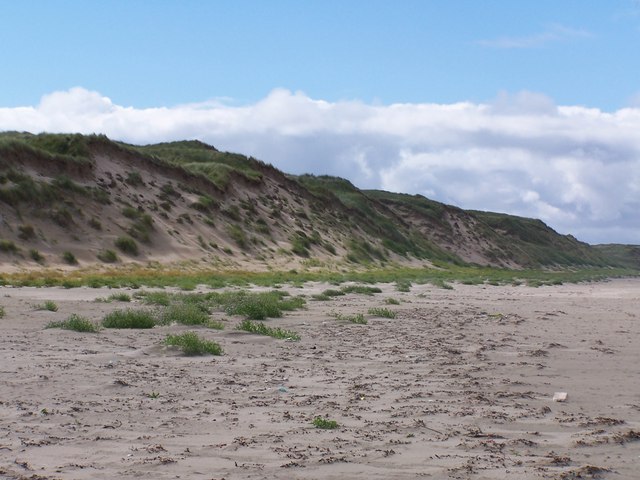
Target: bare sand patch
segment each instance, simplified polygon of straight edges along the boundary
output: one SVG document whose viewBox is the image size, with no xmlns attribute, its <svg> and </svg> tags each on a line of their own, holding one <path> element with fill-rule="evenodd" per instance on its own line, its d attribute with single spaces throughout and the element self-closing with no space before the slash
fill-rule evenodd
<svg viewBox="0 0 640 480">
<path fill-rule="evenodd" d="M 201 335 L 220 343 L 226 353 L 220 357 L 184 357 L 160 344 L 166 334 L 195 329 L 182 326 L 157 327 L 150 330 L 106 330 L 93 334 L 43 328 L 50 320 L 63 320 L 73 312 L 96 320 L 124 304 L 94 302 L 117 291 L 108 289 L 0 288 L 0 303 L 5 309 L 0 339 L 0 478 L 81 479 L 112 478 L 267 479 L 410 479 L 422 477 L 468 479 L 600 478 L 636 479 L 640 468 L 640 279 L 538 288 L 454 285 L 453 291 L 415 284 L 409 293 L 396 292 L 391 284 L 379 284 L 384 292 L 373 296 L 352 294 L 327 301 L 308 301 L 306 308 L 266 322 L 270 325 L 296 330 L 303 338 L 295 343 L 233 330 L 240 319 L 214 315 L 228 325 L 223 331 L 196 328 Z M 383 306 L 398 312 L 395 320 L 368 316 L 367 326 L 337 320 L 331 314 L 366 313 L 369 308 Z M 302 288 L 284 287 L 294 295 L 318 293 L 329 285 L 309 284 Z M 338 429 L 320 430 L 311 423 L 317 416 L 338 421 Z M 60 306 L 57 312 L 37 311 L 32 305 L 51 298 Z M 555 392 L 567 392 L 567 401 L 553 402 Z M 386 305 L 388 296 L 400 301 L 400 305 Z"/>
</svg>

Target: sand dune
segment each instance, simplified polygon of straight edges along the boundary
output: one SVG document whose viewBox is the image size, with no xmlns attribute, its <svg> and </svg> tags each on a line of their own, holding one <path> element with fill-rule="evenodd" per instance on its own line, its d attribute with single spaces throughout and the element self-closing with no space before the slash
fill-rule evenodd
<svg viewBox="0 0 640 480">
<path fill-rule="evenodd" d="M 214 314 L 228 325 L 224 331 L 201 329 L 199 333 L 220 343 L 226 353 L 220 357 L 184 357 L 160 344 L 166 333 L 190 329 L 181 325 L 142 331 L 106 330 L 93 334 L 42 328 L 75 312 L 96 320 L 123 304 L 93 302 L 115 291 L 102 289 L 60 289 L 0 288 L 0 303 L 5 309 L 0 340 L 0 479 L 63 479 L 166 478 L 213 479 L 402 479 L 427 478 L 478 479 L 599 478 L 636 479 L 640 470 L 640 317 L 640 280 L 635 280 L 536 288 L 455 285 L 453 291 L 415 284 L 409 294 L 395 291 L 393 285 L 380 285 L 384 292 L 373 296 L 350 295 L 324 302 L 308 301 L 306 308 L 267 323 L 296 330 L 303 338 L 296 343 L 234 331 L 240 319 Z M 395 320 L 369 316 L 367 326 L 335 320 L 331 313 L 364 313 L 373 306 L 385 306 L 397 312 Z M 292 294 L 311 295 L 329 286 L 309 283 L 302 288 L 287 288 Z M 320 430 L 311 423 L 316 416 L 338 421 L 338 429 Z M 38 311 L 32 307 L 45 299 L 55 300 L 58 312 Z M 567 392 L 566 402 L 553 402 L 555 392 Z M 401 301 L 399 305 L 384 305 L 389 296 Z"/>
</svg>

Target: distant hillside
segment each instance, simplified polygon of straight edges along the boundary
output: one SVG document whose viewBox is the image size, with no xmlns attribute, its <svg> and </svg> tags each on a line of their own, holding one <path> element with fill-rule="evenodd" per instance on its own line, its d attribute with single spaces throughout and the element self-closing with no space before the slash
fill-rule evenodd
<svg viewBox="0 0 640 480">
<path fill-rule="evenodd" d="M 0 264 L 16 269 L 65 264 L 84 265 L 138 262 L 180 263 L 185 265 L 256 269 L 309 267 L 340 268 L 357 265 L 422 264 L 435 261 L 517 268 L 527 267 L 628 264 L 625 259 L 602 248 L 594 248 L 569 236 L 561 236 L 540 221 L 496 213 L 467 211 L 422 197 L 358 189 L 346 180 L 327 176 L 292 176 L 258 160 L 238 154 L 222 152 L 197 140 L 137 146 L 114 142 L 103 136 L 31 134 L 9 132 L 0 134 Z"/>
</svg>

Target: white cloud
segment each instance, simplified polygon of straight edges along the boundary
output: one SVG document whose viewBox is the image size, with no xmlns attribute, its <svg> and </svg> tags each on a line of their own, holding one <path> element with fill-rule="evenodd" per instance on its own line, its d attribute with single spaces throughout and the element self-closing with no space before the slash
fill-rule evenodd
<svg viewBox="0 0 640 480">
<path fill-rule="evenodd" d="M 541 47 L 547 44 L 557 42 L 581 38 L 587 38 L 592 36 L 591 32 L 581 29 L 576 29 L 558 24 L 553 24 L 541 32 L 525 36 L 510 37 L 506 36 L 493 39 L 478 40 L 476 43 L 481 46 L 494 48 L 507 49 L 516 49 Z"/>
<path fill-rule="evenodd" d="M 279 89 L 253 105 L 236 106 L 218 101 L 168 107 L 140 109 L 117 105 L 108 98 L 80 87 L 45 95 L 39 105 L 16 108 L 0 108 L 0 130 L 103 133 L 115 139 L 141 144 L 183 139 L 201 139 L 221 149 L 240 152 L 269 162 L 289 173 L 331 174 L 345 177 L 361 188 L 378 188 L 418 194 L 466 208 L 485 209 L 541 218 L 562 233 L 571 233 L 589 242 L 640 242 L 640 108 L 627 108 L 612 112 L 577 106 L 558 106 L 547 96 L 532 92 L 502 93 L 491 103 L 369 105 L 355 101 L 329 102 Z"/>
</svg>

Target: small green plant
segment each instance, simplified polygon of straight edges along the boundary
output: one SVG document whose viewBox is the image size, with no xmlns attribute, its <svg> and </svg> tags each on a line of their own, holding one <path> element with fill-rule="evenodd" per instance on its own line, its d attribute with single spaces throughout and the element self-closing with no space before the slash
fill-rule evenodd
<svg viewBox="0 0 640 480">
<path fill-rule="evenodd" d="M 51 322 L 44 328 L 58 328 L 80 332 L 96 333 L 100 330 L 97 325 L 86 318 L 73 313 L 68 319 L 64 321 Z"/>
<path fill-rule="evenodd" d="M 138 256 L 139 252 L 137 243 L 132 238 L 128 237 L 118 237 L 115 241 L 115 245 L 121 252 L 134 256 Z"/>
<path fill-rule="evenodd" d="M 209 316 L 207 312 L 203 311 L 198 305 L 186 303 L 177 304 L 171 305 L 163 312 L 161 320 L 162 324 L 169 324 L 176 323 L 186 325 L 203 325 L 209 323 Z"/>
<path fill-rule="evenodd" d="M 383 291 L 377 287 L 371 287 L 359 285 L 349 285 L 351 286 L 346 286 L 341 289 L 344 293 L 353 293 L 366 295 L 370 296 L 376 293 L 380 293 Z"/>
<path fill-rule="evenodd" d="M 277 339 L 300 340 L 300 336 L 296 332 L 279 328 L 270 327 L 262 323 L 252 321 L 248 319 L 244 319 L 238 326 L 237 329 L 256 334 L 269 336 Z"/>
<path fill-rule="evenodd" d="M 93 217 L 88 221 L 88 225 L 92 228 L 99 231 L 102 230 L 102 226 L 101 222 L 94 217 Z"/>
<path fill-rule="evenodd" d="M 0 306 L 0 318 L 3 318 L 5 315 L 5 310 L 3 306 Z"/>
<path fill-rule="evenodd" d="M 135 294 L 136 297 L 142 299 L 144 303 L 150 305 L 169 306 L 171 301 L 171 296 L 167 292 L 161 291 L 143 291 Z"/>
<path fill-rule="evenodd" d="M 213 355 L 222 355 L 223 351 L 220 345 L 215 342 L 200 338 L 195 332 L 184 332 L 186 333 L 175 335 L 168 335 L 165 340 L 164 343 L 169 346 L 176 346 L 182 349 L 183 353 L 189 356 L 210 354 Z"/>
<path fill-rule="evenodd" d="M 399 280 L 397 281 L 396 282 L 396 290 L 400 292 L 410 292 L 411 287 L 412 285 L 410 281 L 406 280 Z"/>
<path fill-rule="evenodd" d="M 319 429 L 335 429 L 339 427 L 339 425 L 336 420 L 331 420 L 323 418 L 319 416 L 318 416 L 314 418 L 313 422 L 312 422 L 315 427 Z"/>
<path fill-rule="evenodd" d="M 136 171 L 131 171 L 133 172 L 128 172 L 127 176 L 125 180 L 126 183 L 132 186 L 139 186 L 144 184 L 142 177 L 140 173 Z"/>
<path fill-rule="evenodd" d="M 346 315 L 338 313 L 335 313 L 333 316 L 338 320 L 344 321 L 348 321 L 352 323 L 366 325 L 368 322 L 364 315 L 360 313 L 352 315 Z"/>
<path fill-rule="evenodd" d="M 392 311 L 387 308 L 379 307 L 373 307 L 368 310 L 368 314 L 374 315 L 380 317 L 393 319 L 396 318 L 396 312 Z"/>
<path fill-rule="evenodd" d="M 36 308 L 38 310 L 46 310 L 48 311 L 55 312 L 59 309 L 57 305 L 54 301 L 50 300 L 46 300 L 43 304 L 37 305 Z"/>
<path fill-rule="evenodd" d="M 218 330 L 223 330 L 225 327 L 224 323 L 218 320 L 209 320 L 208 322 L 204 324 L 207 328 Z"/>
<path fill-rule="evenodd" d="M 17 253 L 18 251 L 18 247 L 11 241 L 3 239 L 0 239 L 0 251 L 10 253 Z"/>
<path fill-rule="evenodd" d="M 400 301 L 394 298 L 387 298 L 385 301 L 386 304 L 391 305 L 399 305 L 400 303 Z"/>
<path fill-rule="evenodd" d="M 129 302 L 131 301 L 131 296 L 126 293 L 123 292 L 119 293 L 115 293 L 109 296 L 106 300 L 108 302 L 112 301 Z"/>
<path fill-rule="evenodd" d="M 140 310 L 128 309 L 126 310 L 117 310 L 110 313 L 105 316 L 102 321 L 102 325 L 106 328 L 131 329 L 146 329 L 153 328 L 156 324 L 156 319 L 153 313 L 147 310 Z"/>
<path fill-rule="evenodd" d="M 159 398 L 160 394 L 159 392 L 152 391 L 146 395 L 148 396 L 147 397 L 152 399 L 156 399 Z"/>
<path fill-rule="evenodd" d="M 77 259 L 73 253 L 69 251 L 64 251 L 61 256 L 64 261 L 64 262 L 70 265 L 77 265 L 78 263 Z"/>
<path fill-rule="evenodd" d="M 26 241 L 35 238 L 36 234 L 35 229 L 30 225 L 20 225 L 18 228 L 19 232 L 18 237 L 19 235 L 19 238 Z"/>
<path fill-rule="evenodd" d="M 100 251 L 97 255 L 97 258 L 103 262 L 106 263 L 114 263 L 118 261 L 118 257 L 116 253 L 112 250 L 108 249 Z"/>
<path fill-rule="evenodd" d="M 42 264 L 46 261 L 43 255 L 41 255 L 39 251 L 35 249 L 31 249 L 29 252 L 31 259 L 40 264 Z"/>
</svg>

